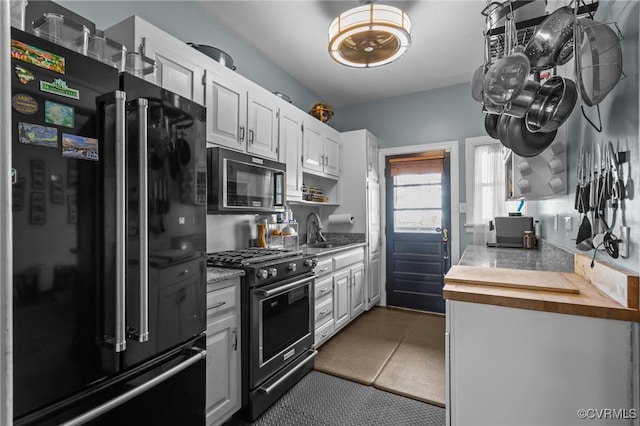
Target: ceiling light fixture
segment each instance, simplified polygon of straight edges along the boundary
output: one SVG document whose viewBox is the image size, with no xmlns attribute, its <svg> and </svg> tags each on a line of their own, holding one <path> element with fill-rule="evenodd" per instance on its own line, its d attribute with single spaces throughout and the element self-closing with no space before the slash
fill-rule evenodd
<svg viewBox="0 0 640 426">
<path fill-rule="evenodd" d="M 404 54 L 410 45 L 411 41 L 410 30 L 411 22 L 406 13 L 395 7 L 370 3 L 349 10 L 336 17 L 329 28 L 329 42 L 328 49 L 331 57 L 337 62 L 348 66 L 361 68 L 381 66 L 392 62 Z"/>
</svg>

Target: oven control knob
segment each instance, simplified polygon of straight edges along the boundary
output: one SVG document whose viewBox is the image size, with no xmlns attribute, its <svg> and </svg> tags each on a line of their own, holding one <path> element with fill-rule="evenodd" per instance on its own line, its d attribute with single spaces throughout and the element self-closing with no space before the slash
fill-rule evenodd
<svg viewBox="0 0 640 426">
<path fill-rule="evenodd" d="M 315 259 L 306 259 L 304 262 L 304 266 L 313 268 L 314 266 L 315 268 L 316 264 Z"/>
<path fill-rule="evenodd" d="M 277 269 L 273 268 L 269 268 L 268 271 L 268 275 L 271 277 L 276 277 L 277 275 Z"/>
<path fill-rule="evenodd" d="M 296 263 L 290 263 L 287 268 L 290 271 L 295 272 L 297 268 L 297 267 Z"/>
<path fill-rule="evenodd" d="M 266 279 L 268 277 L 268 273 L 267 270 L 261 269 L 257 272 L 257 277 L 261 279 Z"/>
</svg>

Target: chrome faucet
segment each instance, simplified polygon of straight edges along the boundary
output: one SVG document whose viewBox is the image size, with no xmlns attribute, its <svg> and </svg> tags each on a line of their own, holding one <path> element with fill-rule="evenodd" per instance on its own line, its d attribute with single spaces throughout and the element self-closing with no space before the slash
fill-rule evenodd
<svg viewBox="0 0 640 426">
<path fill-rule="evenodd" d="M 320 218 L 316 212 L 312 212 L 307 216 L 306 223 L 306 231 L 307 229 L 306 243 L 309 244 L 315 242 L 325 242 L 328 240 L 324 236 L 321 231 L 323 228 Z M 315 241 L 312 241 L 312 237 L 315 233 Z"/>
</svg>

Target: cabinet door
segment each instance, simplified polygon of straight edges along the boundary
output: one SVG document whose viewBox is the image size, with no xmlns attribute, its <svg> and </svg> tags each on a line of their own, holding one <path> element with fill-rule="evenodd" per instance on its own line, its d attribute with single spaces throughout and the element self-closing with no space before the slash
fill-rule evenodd
<svg viewBox="0 0 640 426">
<path fill-rule="evenodd" d="M 329 175 L 336 176 L 340 176 L 340 147 L 341 145 L 339 132 L 326 129 L 325 134 L 323 147 L 324 159 L 324 172 Z"/>
<path fill-rule="evenodd" d="M 304 121 L 303 144 L 302 152 L 303 156 L 302 166 L 306 169 L 319 172 L 323 172 L 323 164 L 324 158 L 323 154 L 322 131 L 321 123 L 314 118 L 306 118 Z"/>
<path fill-rule="evenodd" d="M 368 292 L 367 309 L 369 309 L 380 301 L 381 297 L 381 274 L 380 257 L 374 257 L 369 260 L 369 264 L 367 272 L 368 282 Z"/>
<path fill-rule="evenodd" d="M 274 160 L 278 160 L 278 132 L 277 111 L 278 113 L 277 98 L 273 94 L 249 89 L 247 97 L 248 114 L 247 130 L 248 128 L 247 141 L 247 151 L 260 156 Z"/>
<path fill-rule="evenodd" d="M 138 37 L 142 37 L 142 44 L 144 48 L 145 55 L 156 61 L 155 84 L 160 86 L 170 91 L 199 103 L 204 104 L 204 95 L 203 78 L 204 70 L 202 66 L 198 64 L 200 53 L 174 37 L 158 29 L 157 33 L 139 34 Z"/>
<path fill-rule="evenodd" d="M 368 133 L 367 134 L 367 177 L 377 181 L 379 178 L 378 149 L 378 141 L 376 137 Z"/>
<path fill-rule="evenodd" d="M 301 112 L 292 107 L 287 107 L 287 105 L 281 105 L 279 113 L 279 143 L 280 161 L 286 163 L 287 169 L 287 175 L 286 179 L 287 189 L 287 199 L 301 199 L 302 195 L 302 174 L 301 165 L 303 124 L 302 123 Z"/>
<path fill-rule="evenodd" d="M 245 151 L 247 100 L 246 88 L 237 82 L 230 76 L 224 75 L 224 69 L 217 73 L 214 69 L 206 68 L 206 91 L 205 102 L 207 119 L 206 125 L 207 129 L 206 134 L 207 141 L 236 150 Z"/>
<path fill-rule="evenodd" d="M 207 334 L 206 385 L 206 425 L 220 424 L 229 415 L 236 411 L 238 407 L 240 394 L 238 373 L 237 372 L 239 357 L 237 346 L 238 339 L 237 332 L 238 327 L 237 316 L 235 314 L 217 319 L 215 318 L 207 325 Z"/>
<path fill-rule="evenodd" d="M 349 320 L 350 305 L 349 307 L 349 297 L 350 271 L 348 270 L 337 274 L 334 277 L 334 310 L 335 328 L 336 330 L 347 323 Z"/>
<path fill-rule="evenodd" d="M 365 310 L 365 301 L 364 292 L 365 288 L 364 273 L 364 265 L 362 264 L 351 269 L 350 278 L 351 278 L 350 297 L 350 318 L 354 318 Z"/>
</svg>

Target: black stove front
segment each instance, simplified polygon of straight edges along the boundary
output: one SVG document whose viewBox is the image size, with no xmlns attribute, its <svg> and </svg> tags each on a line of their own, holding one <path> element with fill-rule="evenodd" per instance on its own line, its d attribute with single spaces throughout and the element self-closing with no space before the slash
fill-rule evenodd
<svg viewBox="0 0 640 426">
<path fill-rule="evenodd" d="M 316 277 L 313 270 L 317 263 L 317 257 L 306 255 L 301 251 L 290 251 L 253 248 L 214 253 L 208 255 L 209 266 L 243 269 L 246 273 L 241 282 L 242 376 L 242 392 L 243 406 L 241 416 L 253 422 L 313 367 L 313 360 L 317 352 L 313 350 L 314 338 L 314 281 Z"/>
</svg>

